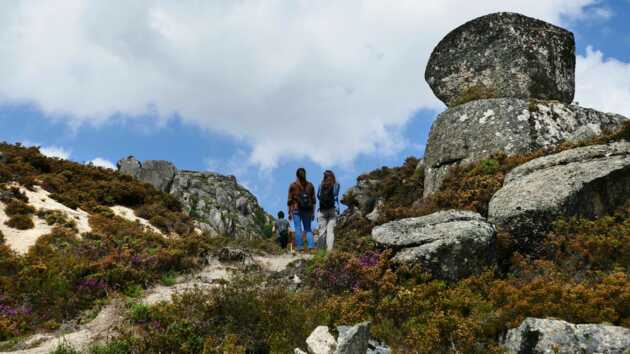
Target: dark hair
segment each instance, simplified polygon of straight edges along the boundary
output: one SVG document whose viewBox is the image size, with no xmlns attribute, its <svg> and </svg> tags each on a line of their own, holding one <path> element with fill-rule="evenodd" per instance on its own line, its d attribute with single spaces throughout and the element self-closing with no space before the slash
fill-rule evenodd
<svg viewBox="0 0 630 354">
<path fill-rule="evenodd" d="M 324 173 L 324 177 L 322 182 L 322 186 L 323 185 L 327 187 L 331 187 L 335 185 L 336 183 L 336 178 L 332 170 L 326 170 Z"/>
<path fill-rule="evenodd" d="M 297 169 L 296 172 L 296 177 L 300 178 L 299 177 L 300 172 L 304 172 L 302 173 L 306 174 L 306 170 L 302 167 L 301 167 Z"/>
<path fill-rule="evenodd" d="M 277 214 L 277 217 L 281 219 L 283 219 L 285 215 L 283 211 L 279 211 Z"/>
</svg>

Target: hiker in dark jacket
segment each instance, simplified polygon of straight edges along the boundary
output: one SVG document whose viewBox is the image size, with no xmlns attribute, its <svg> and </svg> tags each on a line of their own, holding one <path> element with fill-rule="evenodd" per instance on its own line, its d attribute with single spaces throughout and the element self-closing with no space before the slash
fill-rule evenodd
<svg viewBox="0 0 630 354">
<path fill-rule="evenodd" d="M 276 221 L 273 226 L 273 230 L 276 235 L 276 240 L 282 249 L 286 249 L 289 239 L 289 229 L 290 225 L 288 221 L 284 218 L 285 216 L 283 211 L 279 211 L 277 215 L 278 219 Z"/>
<path fill-rule="evenodd" d="M 315 246 L 311 227 L 311 223 L 314 218 L 315 205 L 316 203 L 314 185 L 306 180 L 306 172 L 304 168 L 299 168 L 296 172 L 297 179 L 290 185 L 288 193 L 288 201 L 289 219 L 293 220 L 295 231 L 295 241 L 297 250 L 302 249 L 303 245 L 302 234 L 306 233 L 308 251 L 315 251 Z"/>
<path fill-rule="evenodd" d="M 324 248 L 328 251 L 333 250 L 334 238 L 334 230 L 336 223 L 337 215 L 339 211 L 339 207 L 338 198 L 340 185 L 336 181 L 334 173 L 327 169 L 324 173 L 323 179 L 318 189 L 317 195 L 319 202 L 318 222 L 319 226 L 319 240 L 320 248 Z"/>
</svg>

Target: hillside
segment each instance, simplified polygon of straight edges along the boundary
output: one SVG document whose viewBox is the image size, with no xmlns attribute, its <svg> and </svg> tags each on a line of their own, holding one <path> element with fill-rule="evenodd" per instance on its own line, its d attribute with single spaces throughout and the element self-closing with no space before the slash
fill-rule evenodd
<svg viewBox="0 0 630 354">
<path fill-rule="evenodd" d="M 147 184 L 124 174 L 43 157 L 36 149 L 3 144 L 1 148 L 2 207 L 7 218 L 3 230 L 11 233 L 0 250 L 0 312 L 0 348 L 27 353 L 305 353 L 373 354 L 396 353 L 628 353 L 630 342 L 630 119 L 574 105 L 575 46 L 572 32 L 514 13 L 497 13 L 477 18 L 453 30 L 435 48 L 426 71 L 427 83 L 448 108 L 434 120 L 424 158 L 409 157 L 400 167 L 386 167 L 361 175 L 341 201 L 349 207 L 338 219 L 335 251 L 309 256 L 276 255 L 273 247 L 261 239 L 219 238 L 197 229 L 176 198 L 153 187 L 170 191 L 174 182 Z M 34 226 L 46 231 L 30 248 L 15 252 L 17 230 L 31 230 Z M 56 204 L 56 212 L 45 209 Z"/>
<path fill-rule="evenodd" d="M 196 228 L 192 218 L 183 212 L 181 204 L 173 197 L 133 178 L 109 170 L 43 156 L 37 149 L 5 144 L 0 144 L 0 185 L 0 237 L 0 306 L 3 316 L 0 322 L 0 341 L 27 334 L 35 330 L 55 330 L 88 309 L 98 309 L 106 299 L 116 293 L 128 294 L 173 277 L 178 273 L 200 268 L 211 250 L 238 242 L 207 234 Z"/>
</svg>

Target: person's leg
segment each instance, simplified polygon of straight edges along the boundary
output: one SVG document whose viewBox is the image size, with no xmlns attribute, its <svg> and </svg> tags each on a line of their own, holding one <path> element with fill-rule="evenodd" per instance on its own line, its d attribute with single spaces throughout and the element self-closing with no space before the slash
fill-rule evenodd
<svg viewBox="0 0 630 354">
<path fill-rule="evenodd" d="M 320 211 L 319 213 L 318 211 L 318 224 L 319 236 L 318 241 L 317 243 L 320 248 L 325 249 L 326 247 L 326 237 L 327 237 L 326 233 L 327 227 L 326 228 L 327 223 L 327 220 L 324 214 Z"/>
<path fill-rule="evenodd" d="M 305 214 L 301 215 L 302 219 L 302 223 L 304 228 L 304 232 L 306 235 L 307 241 L 307 245 L 310 251 L 311 250 L 315 248 L 313 237 L 313 234 L 311 229 L 312 215 L 309 213 L 303 213 Z"/>
<path fill-rule="evenodd" d="M 329 216 L 327 224 L 327 239 L 326 237 L 327 250 L 328 252 L 332 251 L 334 243 L 334 229 L 336 225 L 336 220 L 337 218 L 336 211 L 332 210 L 332 215 Z"/>
<path fill-rule="evenodd" d="M 297 251 L 301 250 L 303 246 L 302 237 L 302 219 L 300 213 L 296 212 L 292 215 L 294 224 L 295 232 L 295 246 Z"/>
<path fill-rule="evenodd" d="M 289 236 L 287 232 L 284 237 L 283 248 L 285 250 L 287 250 L 289 240 Z"/>
</svg>

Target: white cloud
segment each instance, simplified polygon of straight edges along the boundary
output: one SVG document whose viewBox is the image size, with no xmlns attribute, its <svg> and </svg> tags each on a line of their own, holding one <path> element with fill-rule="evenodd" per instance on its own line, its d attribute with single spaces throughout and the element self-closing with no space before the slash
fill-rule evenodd
<svg viewBox="0 0 630 354">
<path fill-rule="evenodd" d="M 67 160 L 70 157 L 71 153 L 70 151 L 58 146 L 44 146 L 39 148 L 40 152 L 44 155 L 50 157 L 58 158 Z"/>
<path fill-rule="evenodd" d="M 282 158 L 309 158 L 323 165 L 348 163 L 359 154 L 376 154 L 399 149 L 398 131 L 417 108 L 444 109 L 424 82 L 423 73 L 430 51 L 449 30 L 477 16 L 496 11 L 511 10 L 557 23 L 563 15 L 579 19 L 595 0 L 569 0 L 535 1 L 528 0 L 438 1 L 397 0 L 297 1 L 228 1 L 182 2 L 153 0 L 92 2 L 79 0 L 49 2 L 0 2 L 0 102 L 32 102 L 52 117 L 65 120 L 72 126 L 102 123 L 118 113 L 138 119 L 147 112 L 157 112 L 163 121 L 176 112 L 187 122 L 241 139 L 251 148 L 250 162 L 271 168 Z"/>
<path fill-rule="evenodd" d="M 116 166 L 110 161 L 106 159 L 99 157 L 96 158 L 90 161 L 91 164 L 98 167 L 101 167 L 114 170 L 116 169 Z"/>
<path fill-rule="evenodd" d="M 603 53 L 588 46 L 585 56 L 580 55 L 577 57 L 576 70 L 576 95 L 575 100 L 583 105 L 595 108 L 603 111 L 617 113 L 630 117 L 630 63 L 625 63 L 612 58 L 605 58 Z"/>
</svg>

